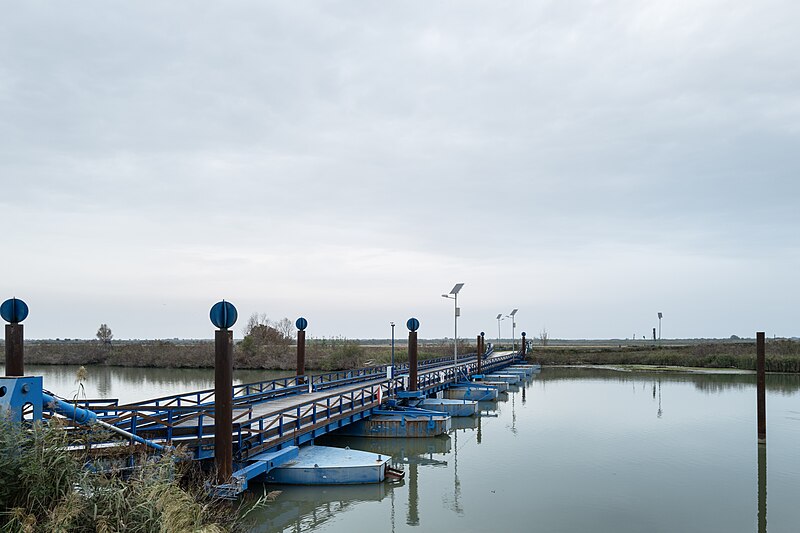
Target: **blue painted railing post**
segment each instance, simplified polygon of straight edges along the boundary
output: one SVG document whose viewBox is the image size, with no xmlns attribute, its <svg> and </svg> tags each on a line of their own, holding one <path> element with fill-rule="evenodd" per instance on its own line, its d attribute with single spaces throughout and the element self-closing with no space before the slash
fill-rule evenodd
<svg viewBox="0 0 800 533">
<path fill-rule="evenodd" d="M 234 325 L 238 316 L 236 309 L 231 303 L 223 300 L 212 307 L 210 313 L 211 322 L 219 328 L 215 333 L 215 363 L 214 454 L 217 473 L 217 482 L 221 484 L 229 481 L 233 473 L 233 426 L 232 419 L 233 397 L 233 332 L 228 329 Z"/>
<path fill-rule="evenodd" d="M 14 298 L 7 300 L 0 305 L 0 314 L 4 320 L 10 323 L 5 326 L 5 375 L 9 377 L 19 377 L 24 376 L 24 328 L 21 322 L 28 316 L 28 307 L 24 301 Z"/>
</svg>

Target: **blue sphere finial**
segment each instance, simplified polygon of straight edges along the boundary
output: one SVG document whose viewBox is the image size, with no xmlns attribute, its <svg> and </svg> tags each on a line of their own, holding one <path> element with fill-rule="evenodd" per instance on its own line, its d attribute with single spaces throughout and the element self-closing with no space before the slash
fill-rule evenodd
<svg viewBox="0 0 800 533">
<path fill-rule="evenodd" d="M 526 336 L 526 332 L 523 331 L 521 334 L 522 337 L 525 337 Z"/>
<path fill-rule="evenodd" d="M 29 311 L 27 304 L 21 300 L 16 298 L 12 298 L 7 300 L 0 305 L 0 316 L 9 323 L 16 324 L 23 321 L 27 318 Z"/>
<path fill-rule="evenodd" d="M 485 332 L 482 331 L 480 334 L 481 337 L 484 337 L 485 336 Z"/>
<path fill-rule="evenodd" d="M 419 329 L 420 323 L 418 319 L 412 317 L 412 318 L 408 319 L 407 323 L 407 327 L 410 331 L 415 332 Z"/>
<path fill-rule="evenodd" d="M 299 317 L 296 321 L 295 323 L 296 327 L 299 331 L 303 331 L 307 328 L 308 324 L 308 320 L 303 317 Z"/>
<path fill-rule="evenodd" d="M 210 319 L 213 324 L 220 329 L 227 329 L 233 326 L 236 322 L 238 317 L 238 313 L 234 305 L 229 302 L 223 300 L 213 305 L 210 311 Z"/>
</svg>

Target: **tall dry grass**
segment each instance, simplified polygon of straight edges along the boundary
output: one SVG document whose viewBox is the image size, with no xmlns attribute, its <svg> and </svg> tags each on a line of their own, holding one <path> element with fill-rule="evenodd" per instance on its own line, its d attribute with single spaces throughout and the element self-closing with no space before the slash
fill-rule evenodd
<svg viewBox="0 0 800 533">
<path fill-rule="evenodd" d="M 208 532 L 234 531 L 240 528 L 236 508 L 225 502 L 211 498 L 190 471 L 191 464 L 176 462 L 174 455 L 166 455 L 157 460 L 143 460 L 141 466 L 123 476 L 121 472 L 104 472 L 92 468 L 92 457 L 66 449 L 75 442 L 56 422 L 21 425 L 0 418 L 0 531 L 33 533 L 46 532 L 106 532 L 165 533 L 193 531 Z"/>
</svg>

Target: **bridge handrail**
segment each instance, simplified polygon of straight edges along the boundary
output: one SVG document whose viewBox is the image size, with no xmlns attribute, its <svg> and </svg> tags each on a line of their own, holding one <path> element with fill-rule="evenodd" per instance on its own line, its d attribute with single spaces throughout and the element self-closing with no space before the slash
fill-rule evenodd
<svg viewBox="0 0 800 533">
<path fill-rule="evenodd" d="M 334 390 L 286 408 L 254 415 L 254 407 L 273 396 L 309 390 L 307 384 L 280 387 L 273 389 L 259 385 L 258 390 L 268 390 L 234 398 L 234 436 L 239 456 L 273 447 L 289 439 L 297 439 L 315 429 L 322 422 L 334 420 L 341 416 L 357 416 L 360 411 L 377 406 L 378 389 L 386 399 L 403 389 L 408 376 L 399 374 L 390 380 L 381 372 L 371 369 L 360 373 L 356 371 L 327 373 L 328 381 L 320 380 L 313 390 L 322 391 L 350 383 L 367 382 L 344 391 Z M 214 418 L 214 402 L 177 405 L 166 405 L 162 403 L 147 405 L 142 401 L 133 404 L 100 406 L 94 408 L 106 422 L 114 424 L 135 435 L 140 434 L 149 437 L 156 435 L 168 441 L 189 438 L 196 442 L 195 454 L 199 459 L 214 436 L 211 427 L 204 423 L 207 417 Z M 463 373 L 469 376 L 477 371 L 477 358 L 465 356 L 458 366 L 445 366 L 452 358 L 440 358 L 426 361 L 426 367 L 418 374 L 417 391 L 437 390 L 459 381 L 458 377 Z M 520 358 L 520 354 L 512 352 L 501 356 L 489 357 L 481 361 L 486 372 Z M 211 391 L 199 391 L 189 395 L 199 398 Z M 330 379 L 337 376 L 349 375 L 341 379 Z"/>
<path fill-rule="evenodd" d="M 182 407 L 184 403 L 193 406 L 200 406 L 213 403 L 212 399 L 215 392 L 213 388 L 190 392 L 151 398 L 135 402 L 128 402 L 118 407 L 133 408 L 140 406 L 145 406 Z M 233 385 L 234 402 L 237 397 L 250 397 L 255 394 L 274 391 L 284 391 L 289 394 L 304 391 L 299 385 L 297 376 L 288 376 L 281 378 Z M 385 375 L 388 365 L 378 365 L 343 371 L 336 371 L 319 374 L 309 374 L 305 376 L 315 384 L 323 384 L 337 382 L 341 384 L 346 379 L 355 379 L 364 376 L 368 379 L 381 374 Z M 418 369 L 427 368 L 448 361 L 452 361 L 453 357 L 442 357 L 423 360 L 418 363 Z M 394 366 L 398 370 L 403 370 L 409 368 L 407 362 Z M 472 353 L 463 355 L 464 359 L 476 356 Z"/>
</svg>

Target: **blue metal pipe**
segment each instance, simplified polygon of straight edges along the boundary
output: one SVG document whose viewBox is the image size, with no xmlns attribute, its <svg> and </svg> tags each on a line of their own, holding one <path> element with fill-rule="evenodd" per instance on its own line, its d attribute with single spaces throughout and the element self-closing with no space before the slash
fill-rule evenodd
<svg viewBox="0 0 800 533">
<path fill-rule="evenodd" d="M 97 414 L 87 409 L 81 408 L 46 393 L 42 393 L 43 403 L 45 408 L 52 406 L 58 413 L 73 420 L 77 423 L 83 425 L 97 424 L 104 428 L 137 442 L 153 448 L 159 451 L 164 451 L 165 447 L 156 443 L 129 432 L 98 419 Z"/>
<path fill-rule="evenodd" d="M 64 416 L 69 418 L 77 423 L 84 425 L 92 424 L 97 421 L 97 414 L 89 410 L 78 407 L 58 398 L 56 398 L 46 393 L 42 393 L 43 402 L 43 406 L 47 408 L 52 406 L 55 410 Z"/>
</svg>

